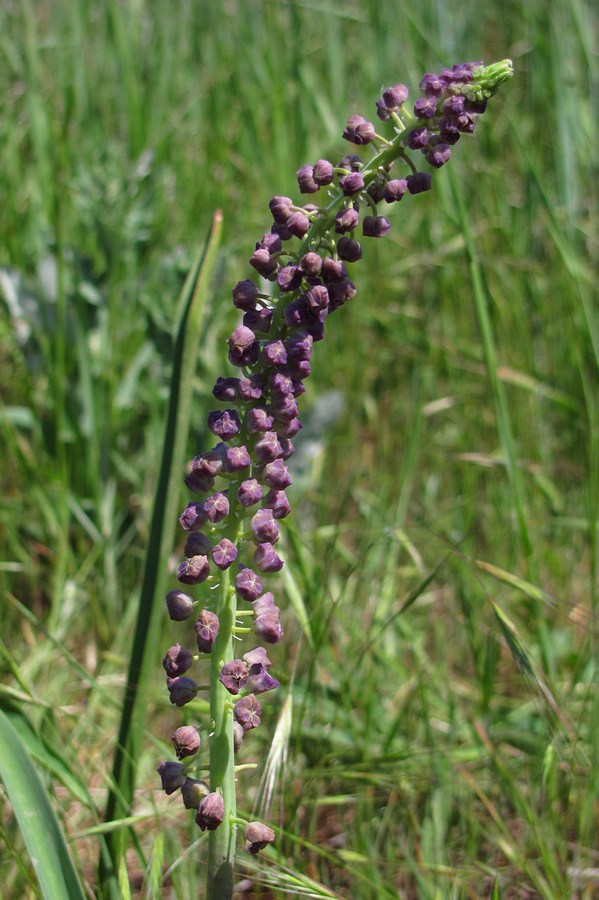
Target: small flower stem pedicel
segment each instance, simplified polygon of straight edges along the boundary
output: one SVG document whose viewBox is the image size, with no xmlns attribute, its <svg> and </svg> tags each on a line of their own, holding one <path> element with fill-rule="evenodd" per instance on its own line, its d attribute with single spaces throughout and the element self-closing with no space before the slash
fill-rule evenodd
<svg viewBox="0 0 599 900">
<path fill-rule="evenodd" d="M 291 512 L 286 490 L 292 482 L 285 462 L 293 452 L 292 440 L 299 430 L 298 399 L 304 391 L 314 343 L 323 340 L 327 318 L 357 293 L 347 269 L 363 255 L 359 237 L 381 238 L 391 229 L 388 221 L 377 209 L 431 189 L 433 177 L 414 162 L 422 158 L 435 170 L 446 164 L 462 135 L 472 134 L 489 98 L 513 73 L 510 59 L 488 66 L 472 62 L 424 76 L 419 84 L 423 95 L 408 109 L 408 89 L 401 83 L 387 89 L 376 103 L 377 116 L 391 133 L 387 138 L 378 134 L 373 123 L 356 114 L 349 118 L 343 136 L 349 143 L 367 148 L 362 156 L 348 155 L 336 165 L 324 159 L 299 167 L 297 178 L 301 194 L 318 195 L 319 203 L 295 204 L 289 197 L 274 196 L 269 204 L 273 219 L 272 229 L 259 240 L 249 262 L 260 278 L 242 280 L 232 289 L 233 303 L 244 315 L 228 341 L 228 359 L 236 373 L 218 378 L 212 393 L 223 407 L 208 414 L 208 426 L 217 443 L 191 460 L 185 484 L 198 497 L 181 513 L 180 524 L 188 535 L 177 578 L 183 586 L 204 584 L 196 599 L 180 589 L 170 591 L 166 599 L 170 619 L 179 622 L 194 618 L 195 628 L 184 641 L 196 640 L 198 656 L 176 643 L 163 659 L 171 702 L 180 707 L 192 702 L 200 688 L 189 673 L 193 666 L 207 683 L 203 659 L 210 660 L 210 721 L 179 727 L 171 737 L 178 762 L 164 761 L 157 766 L 166 793 L 180 790 L 186 807 L 194 809 L 198 828 L 209 831 L 208 898 L 231 898 L 237 830 L 234 754 L 261 720 L 260 695 L 278 688 L 264 644 L 276 644 L 283 636 L 279 607 L 266 581 L 284 566 L 276 548 L 282 520 Z M 200 749 L 200 724 L 210 749 L 210 785 L 190 775 L 186 761 Z M 258 822 L 245 823 L 245 849 L 254 854 L 274 840 L 273 830 Z M 234 636 L 243 637 L 252 633 L 246 652 L 234 651 Z"/>
</svg>

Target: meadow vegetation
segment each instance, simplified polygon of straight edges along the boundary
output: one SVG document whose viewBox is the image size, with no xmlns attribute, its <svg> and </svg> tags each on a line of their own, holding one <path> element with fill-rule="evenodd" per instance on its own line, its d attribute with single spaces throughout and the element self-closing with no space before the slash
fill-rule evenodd
<svg viewBox="0 0 599 900">
<path fill-rule="evenodd" d="M 467 60 L 514 59 L 515 76 L 446 168 L 434 175 L 434 189 L 390 210 L 391 232 L 382 242 L 368 242 L 355 277 L 359 295 L 331 320 L 322 354 L 317 346 L 293 464 L 293 514 L 282 529 L 285 645 L 270 652 L 282 685 L 241 761 L 258 765 L 239 774 L 238 804 L 276 827 L 277 843 L 256 860 L 239 851 L 240 896 L 380 898 L 592 898 L 598 889 L 599 693 L 597 684 L 599 471 L 598 162 L 598 12 L 589 1 L 390 0 L 226 0 L 222 3 L 156 0 L 5 0 L 0 6 L 0 429 L 3 451 L 0 511 L 2 628 L 0 649 L 3 755 L 24 746 L 51 799 L 87 897 L 97 884 L 99 859 L 117 836 L 123 855 L 105 896 L 193 898 L 201 890 L 205 840 L 179 803 L 162 793 L 155 770 L 181 717 L 169 706 L 160 659 L 177 636 L 158 596 L 161 620 L 143 730 L 136 738 L 134 806 L 114 822 L 103 822 L 140 594 L 168 406 L 177 298 L 218 207 L 222 212 L 222 234 L 195 364 L 187 459 L 212 443 L 204 425 L 235 318 L 229 290 L 249 273 L 247 259 L 270 222 L 267 203 L 273 193 L 298 197 L 294 175 L 300 164 L 347 153 L 340 136 L 349 113 L 371 116 L 381 88 L 400 80 L 415 87 L 424 72 Z M 0 878 L 5 897 L 38 897 L 39 885 L 15 811 L 2 791 Z M 160 567 L 173 573 L 184 540 L 178 535 Z M 188 501 L 178 472 L 176 509 Z"/>
</svg>

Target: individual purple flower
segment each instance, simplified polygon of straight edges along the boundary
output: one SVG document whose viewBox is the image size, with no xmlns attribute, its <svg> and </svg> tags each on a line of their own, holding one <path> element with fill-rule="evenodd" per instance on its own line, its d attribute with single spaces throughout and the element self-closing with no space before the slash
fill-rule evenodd
<svg viewBox="0 0 599 900">
<path fill-rule="evenodd" d="M 169 648 L 163 660 L 163 666 L 167 675 L 171 678 L 182 675 L 190 668 L 193 663 L 193 654 L 188 650 L 184 648 L 178 643 Z"/>
<path fill-rule="evenodd" d="M 300 285 L 301 281 L 302 275 L 297 266 L 293 265 L 287 265 L 280 269 L 277 274 L 277 282 L 278 286 L 282 292 L 293 291 Z"/>
<path fill-rule="evenodd" d="M 215 399 L 225 402 L 231 402 L 236 401 L 239 397 L 239 378 L 235 377 L 218 377 L 212 392 Z"/>
<path fill-rule="evenodd" d="M 269 333 L 273 312 L 272 308 L 262 307 L 246 312 L 243 317 L 243 326 L 247 327 L 255 333 L 261 333 L 265 334 Z M 253 347 L 251 358 L 246 356 L 247 362 L 242 362 L 242 365 L 253 365 L 255 361 L 253 357 L 259 355 L 259 344 L 258 351 Z"/>
<path fill-rule="evenodd" d="M 255 540 L 259 542 L 267 541 L 274 545 L 279 539 L 279 526 L 274 518 L 273 511 L 267 508 L 262 508 L 255 513 L 251 520 L 250 526 Z"/>
<path fill-rule="evenodd" d="M 292 482 L 288 470 L 281 459 L 277 459 L 265 465 L 262 475 L 262 481 L 268 486 L 277 490 L 285 490 Z"/>
<path fill-rule="evenodd" d="M 210 566 L 207 557 L 203 555 L 197 555 L 182 561 L 178 566 L 177 575 L 178 580 L 183 583 L 193 585 L 203 583 L 210 576 Z"/>
<path fill-rule="evenodd" d="M 204 511 L 209 522 L 215 524 L 226 518 L 229 513 L 229 502 L 225 494 L 220 491 L 207 498 L 203 505 Z"/>
<path fill-rule="evenodd" d="M 303 164 L 297 171 L 296 176 L 301 194 L 302 193 L 316 193 L 319 189 L 319 184 L 314 180 L 313 173 L 313 167 L 307 164 Z"/>
<path fill-rule="evenodd" d="M 282 450 L 277 434 L 273 431 L 267 431 L 257 440 L 254 446 L 254 451 L 256 458 L 262 462 L 272 462 L 281 456 Z"/>
<path fill-rule="evenodd" d="M 181 787 L 181 795 L 186 809 L 197 809 L 203 797 L 207 796 L 209 792 L 209 786 L 203 781 L 187 777 L 184 783 Z"/>
<path fill-rule="evenodd" d="M 384 200 L 388 203 L 396 202 L 401 200 L 407 191 L 407 181 L 404 179 L 393 179 L 385 184 L 383 191 Z"/>
<path fill-rule="evenodd" d="M 174 678 L 167 678 L 167 686 L 170 698 L 170 702 L 178 707 L 182 707 L 195 698 L 199 689 L 195 681 L 187 676 L 178 676 Z"/>
<path fill-rule="evenodd" d="M 346 140 L 357 145 L 364 145 L 372 142 L 376 136 L 374 125 L 359 115 L 352 115 L 348 120 L 344 131 L 342 137 Z"/>
<path fill-rule="evenodd" d="M 195 819 L 196 823 L 202 831 L 208 830 L 213 831 L 223 822 L 224 816 L 224 801 L 222 795 L 217 792 L 211 792 L 200 801 Z"/>
<path fill-rule="evenodd" d="M 320 272 L 322 264 L 322 259 L 320 255 L 312 251 L 310 251 L 299 259 L 298 269 L 303 276 L 308 277 L 317 277 Z"/>
<path fill-rule="evenodd" d="M 290 198 L 282 196 L 274 196 L 269 202 L 269 207 L 275 221 L 276 222 L 284 225 L 291 215 L 293 203 Z"/>
<path fill-rule="evenodd" d="M 284 491 L 271 489 L 263 499 L 262 503 L 263 507 L 267 508 L 272 510 L 275 519 L 281 519 L 286 517 L 290 511 L 290 503 Z"/>
<path fill-rule="evenodd" d="M 178 760 L 194 755 L 199 750 L 201 742 L 198 730 L 194 726 L 189 725 L 183 726 L 176 729 L 171 738 L 175 751 Z"/>
<path fill-rule="evenodd" d="M 334 167 L 328 160 L 320 159 L 315 164 L 312 171 L 312 176 L 315 183 L 319 186 L 324 186 L 332 183 L 334 176 Z"/>
<path fill-rule="evenodd" d="M 301 239 L 306 235 L 310 227 L 310 220 L 305 214 L 299 211 L 295 211 L 291 216 L 287 222 L 286 225 L 292 235 Z"/>
<path fill-rule="evenodd" d="M 249 434 L 253 434 L 266 432 L 272 429 L 274 419 L 264 407 L 254 407 L 248 411 L 246 418 L 246 427 Z"/>
<path fill-rule="evenodd" d="M 232 292 L 234 306 L 239 309 L 245 311 L 255 308 L 256 302 L 259 295 L 259 290 L 256 284 L 248 278 L 237 283 Z"/>
<path fill-rule="evenodd" d="M 254 402 L 260 399 L 263 394 L 263 379 L 261 373 L 254 373 L 248 377 L 240 379 L 239 386 L 239 392 L 241 400 L 245 402 Z"/>
<path fill-rule="evenodd" d="M 257 821 L 251 821 L 246 827 L 244 836 L 245 838 L 245 847 L 246 851 L 253 855 L 257 853 L 269 844 L 273 843 L 275 839 L 275 832 L 269 827 Z"/>
<path fill-rule="evenodd" d="M 186 779 L 186 772 L 184 764 L 178 762 L 162 761 L 156 766 L 156 770 L 160 776 L 162 784 L 162 788 L 168 796 L 182 787 Z"/>
<path fill-rule="evenodd" d="M 278 264 L 276 258 L 265 248 L 260 247 L 254 251 L 249 261 L 258 273 L 268 280 L 275 275 L 278 269 Z M 231 361 L 233 361 L 230 354 Z"/>
<path fill-rule="evenodd" d="M 268 643 L 273 644 L 277 643 L 283 638 L 283 631 L 280 622 L 280 611 L 277 606 L 273 609 L 262 613 L 257 616 L 254 623 L 254 631 L 257 637 Z"/>
<path fill-rule="evenodd" d="M 252 365 L 258 360 L 260 348 L 254 332 L 250 329 L 243 325 L 239 325 L 233 332 L 228 340 L 229 350 L 229 359 L 232 364 L 238 366 L 247 366 Z"/>
<path fill-rule="evenodd" d="M 432 97 L 425 97 L 417 99 L 414 105 L 414 115 L 420 118 L 425 118 L 430 119 L 436 114 L 436 98 Z"/>
<path fill-rule="evenodd" d="M 259 665 L 268 670 L 271 666 L 271 662 L 265 649 L 261 646 L 257 646 L 243 655 L 243 659 L 250 669 L 252 666 Z"/>
<path fill-rule="evenodd" d="M 245 445 L 228 447 L 225 456 L 225 460 L 224 471 L 229 474 L 234 474 L 250 466 L 251 462 L 251 458 L 248 450 Z"/>
<path fill-rule="evenodd" d="M 418 172 L 407 176 L 406 182 L 407 180 L 408 189 L 411 194 L 416 194 L 430 190 L 432 186 L 431 174 L 424 172 Z"/>
<path fill-rule="evenodd" d="M 203 608 L 195 623 L 195 629 L 198 649 L 200 653 L 210 653 L 219 630 L 219 620 L 217 615 L 213 612 Z"/>
<path fill-rule="evenodd" d="M 247 731 L 260 726 L 262 710 L 261 705 L 253 694 L 249 694 L 236 702 L 234 705 L 234 716 L 236 721 Z"/>
<path fill-rule="evenodd" d="M 343 261 L 335 259 L 332 257 L 326 257 L 323 259 L 322 270 L 322 276 L 325 284 L 333 283 L 342 281 L 348 274 L 347 269 Z"/>
<path fill-rule="evenodd" d="M 241 747 L 244 739 L 245 732 L 242 725 L 235 720 L 233 724 L 233 744 L 234 752 L 237 753 Z"/>
<path fill-rule="evenodd" d="M 405 103 L 409 94 L 408 88 L 403 84 L 399 83 L 383 91 L 382 96 L 383 103 L 388 110 L 393 110 Z"/>
<path fill-rule="evenodd" d="M 253 557 L 254 564 L 261 572 L 268 573 L 278 572 L 284 565 L 283 561 L 278 555 L 270 542 L 263 542 L 258 544 Z"/>
<path fill-rule="evenodd" d="M 226 538 L 222 538 L 220 542 L 213 547 L 211 553 L 214 564 L 221 570 L 225 570 L 236 560 L 238 553 L 237 548 L 233 542 Z"/>
<path fill-rule="evenodd" d="M 246 507 L 251 506 L 260 501 L 262 497 L 262 488 L 258 481 L 254 478 L 243 481 L 240 485 L 237 492 L 237 499 L 241 506 Z"/>
<path fill-rule="evenodd" d="M 437 97 L 441 95 L 447 86 L 447 80 L 434 73 L 426 73 L 421 80 L 419 85 L 420 89 L 424 92 L 427 97 Z"/>
<path fill-rule="evenodd" d="M 264 693 L 268 691 L 276 689 L 280 686 L 280 682 L 273 678 L 263 666 L 259 664 L 253 664 L 249 670 L 249 676 L 245 686 L 247 690 L 255 694 Z"/>
<path fill-rule="evenodd" d="M 306 304 L 309 310 L 316 312 L 322 310 L 326 310 L 329 301 L 327 288 L 323 285 L 315 285 L 305 293 L 304 298 Z"/>
<path fill-rule="evenodd" d="M 235 579 L 235 587 L 237 595 L 242 599 L 251 602 L 257 599 L 260 595 L 262 591 L 262 582 L 259 576 L 250 568 L 242 568 Z"/>
<path fill-rule="evenodd" d="M 439 142 L 430 150 L 425 153 L 425 158 L 429 164 L 436 168 L 440 168 L 451 158 L 451 150 L 449 145 L 445 143 Z"/>
<path fill-rule="evenodd" d="M 207 522 L 207 516 L 202 503 L 190 503 L 186 508 L 179 518 L 179 522 L 182 528 L 186 531 L 200 530 Z"/>
<path fill-rule="evenodd" d="M 278 367 L 283 366 L 287 363 L 287 351 L 285 345 L 282 340 L 279 340 L 267 342 L 263 348 L 263 361 L 266 366 Z"/>
<path fill-rule="evenodd" d="M 364 189 L 365 184 L 363 175 L 359 172 L 351 172 L 339 178 L 339 185 L 344 195 L 349 196 L 354 196 Z"/>
<path fill-rule="evenodd" d="M 263 613 L 278 610 L 274 602 L 274 595 L 269 590 L 262 595 L 256 598 L 252 603 L 252 608 L 257 616 Z"/>
<path fill-rule="evenodd" d="M 363 220 L 363 232 L 364 236 L 380 238 L 386 235 L 390 229 L 390 225 L 387 219 L 382 216 L 365 216 Z"/>
<path fill-rule="evenodd" d="M 191 597 L 180 590 L 176 589 L 168 592 L 166 596 L 166 604 L 170 619 L 174 621 L 183 621 L 187 619 L 193 614 L 194 608 L 194 603 Z"/>
<path fill-rule="evenodd" d="M 361 259 L 362 255 L 362 248 L 360 243 L 356 240 L 346 237 L 341 237 L 337 247 L 339 258 L 349 262 L 355 262 Z"/>
<path fill-rule="evenodd" d="M 249 671 L 248 667 L 244 661 L 240 659 L 235 659 L 223 665 L 220 672 L 219 679 L 228 692 L 233 695 L 237 695 L 244 688 L 249 676 Z"/>
<path fill-rule="evenodd" d="M 421 126 L 410 131 L 407 136 L 406 141 L 408 147 L 413 150 L 420 150 L 424 148 L 428 145 L 430 138 L 430 132 L 426 126 Z"/>
<path fill-rule="evenodd" d="M 213 411 L 209 413 L 207 422 L 209 430 L 224 442 L 229 441 L 239 433 L 240 427 L 240 419 L 236 410 L 227 409 L 222 411 Z"/>
<path fill-rule="evenodd" d="M 207 556 L 210 552 L 212 547 L 212 543 L 208 537 L 201 532 L 190 532 L 187 538 L 184 549 L 184 555 L 187 557 L 193 557 L 199 555 Z"/>
<path fill-rule="evenodd" d="M 359 221 L 359 214 L 357 210 L 352 207 L 348 207 L 341 210 L 336 214 L 335 221 L 335 231 L 340 234 L 344 234 L 353 230 L 357 225 Z"/>
</svg>

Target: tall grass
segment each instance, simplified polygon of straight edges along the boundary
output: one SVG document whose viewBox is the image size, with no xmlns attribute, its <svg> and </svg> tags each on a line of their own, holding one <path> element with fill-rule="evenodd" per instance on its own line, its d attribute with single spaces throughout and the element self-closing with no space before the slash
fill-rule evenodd
<svg viewBox="0 0 599 900">
<path fill-rule="evenodd" d="M 2 503 L 2 707 L 50 792 L 82 882 L 91 890 L 106 834 L 120 834 L 126 848 L 112 893 L 143 897 L 197 897 L 204 848 L 180 807 L 159 791 L 154 766 L 176 721 L 167 704 L 159 657 L 148 696 L 148 727 L 137 739 L 134 802 L 119 821 L 102 823 L 139 600 L 170 380 L 176 297 L 217 207 L 223 210 L 223 239 L 195 373 L 189 456 L 207 444 L 202 425 L 232 319 L 228 295 L 267 224 L 266 201 L 274 193 L 295 195 L 294 172 L 303 162 L 344 153 L 340 135 L 347 113 L 367 112 L 380 87 L 464 59 L 514 58 L 517 76 L 427 195 L 393 213 L 391 235 L 362 260 L 357 298 L 330 324 L 326 353 L 316 354 L 294 482 L 296 516 L 284 535 L 288 565 L 286 632 L 295 656 L 276 658 L 277 673 L 288 672 L 277 728 L 276 704 L 242 762 L 269 763 L 266 778 L 240 773 L 239 804 L 248 813 L 254 805 L 283 832 L 276 850 L 251 865 L 240 855 L 238 875 L 272 892 L 345 897 L 592 897 L 597 888 L 596 804 L 599 781 L 599 704 L 596 679 L 599 475 L 599 332 L 594 289 L 598 258 L 596 9 L 584 0 L 514 3 L 353 1 L 342 4 L 231 0 L 225 3 L 7 1 L 0 8 L 0 186 Z M 39 888 L 13 809 L 7 802 L 1 821 L 4 844 L 0 878 L 7 896 L 35 896 Z M 171 628 L 163 621 L 162 646 L 172 643 Z"/>
</svg>

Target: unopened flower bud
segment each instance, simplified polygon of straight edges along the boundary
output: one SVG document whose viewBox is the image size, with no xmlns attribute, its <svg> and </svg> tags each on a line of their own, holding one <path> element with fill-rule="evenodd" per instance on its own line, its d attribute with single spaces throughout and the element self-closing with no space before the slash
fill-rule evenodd
<svg viewBox="0 0 599 900">
<path fill-rule="evenodd" d="M 163 666 L 168 676 L 172 678 L 182 675 L 190 668 L 193 662 L 193 654 L 188 650 L 184 648 L 178 643 L 169 648 L 163 660 Z"/>
<path fill-rule="evenodd" d="M 408 87 L 400 83 L 386 89 L 382 94 L 382 99 L 387 109 L 391 110 L 395 109 L 405 103 L 409 94 Z"/>
<path fill-rule="evenodd" d="M 406 181 L 407 181 L 408 189 L 411 194 L 416 194 L 430 190 L 432 186 L 432 179 L 430 174 L 426 172 L 419 172 L 414 174 L 408 175 Z"/>
<path fill-rule="evenodd" d="M 180 582 L 191 585 L 203 583 L 208 577 L 210 573 L 210 566 L 207 557 L 203 555 L 196 555 L 181 562 L 178 567 L 177 573 L 177 577 Z"/>
<path fill-rule="evenodd" d="M 162 788 L 168 796 L 177 790 L 182 787 L 186 779 L 185 767 L 182 763 L 167 761 L 162 761 L 156 766 L 156 770 L 160 776 L 162 783 Z"/>
<path fill-rule="evenodd" d="M 185 676 L 179 676 L 174 678 L 167 678 L 167 687 L 169 691 L 170 698 L 170 702 L 178 707 L 182 707 L 195 698 L 199 690 L 198 686 L 194 680 Z"/>
<path fill-rule="evenodd" d="M 199 750 L 201 741 L 199 732 L 195 727 L 191 725 L 183 726 L 176 729 L 171 738 L 173 743 L 176 755 L 179 760 L 193 755 Z"/>
<path fill-rule="evenodd" d="M 233 727 L 233 741 L 234 751 L 236 754 L 239 750 L 242 744 L 245 732 L 242 725 L 238 722 L 234 720 Z"/>
<path fill-rule="evenodd" d="M 170 619 L 174 621 L 184 621 L 192 615 L 194 608 L 194 604 L 191 597 L 179 590 L 170 590 L 166 596 L 166 603 Z"/>
<path fill-rule="evenodd" d="M 202 653 L 210 653 L 219 630 L 219 620 L 217 615 L 213 612 L 204 608 L 195 623 L 198 650 Z"/>
<path fill-rule="evenodd" d="M 224 801 L 222 795 L 217 792 L 211 792 L 200 801 L 195 819 L 196 824 L 200 827 L 201 831 L 209 830 L 210 831 L 214 830 L 223 822 L 224 816 Z"/>
<path fill-rule="evenodd" d="M 219 679 L 223 685 L 231 694 L 236 695 L 243 689 L 248 679 L 249 673 L 249 669 L 243 660 L 235 659 L 230 662 L 224 664 L 221 669 Z"/>
<path fill-rule="evenodd" d="M 387 219 L 382 216 L 365 216 L 363 220 L 363 232 L 364 236 L 380 238 L 386 235 L 390 229 L 390 225 Z"/>
<path fill-rule="evenodd" d="M 184 553 L 186 557 L 203 556 L 207 556 L 210 552 L 212 547 L 212 543 L 206 535 L 201 532 L 191 532 L 187 538 L 184 549 Z"/>
<path fill-rule="evenodd" d="M 270 573 L 278 572 L 284 565 L 283 561 L 278 555 L 270 542 L 263 542 L 258 544 L 255 552 L 253 558 L 254 563 L 261 572 Z"/>
<path fill-rule="evenodd" d="M 253 821 L 246 826 L 245 833 L 245 850 L 254 855 L 266 847 L 269 844 L 273 843 L 275 839 L 275 832 L 269 827 L 257 821 Z"/>
<path fill-rule="evenodd" d="M 218 568 L 224 571 L 234 562 L 237 557 L 238 553 L 236 546 L 228 538 L 223 538 L 219 543 L 215 545 L 211 552 L 213 561 Z"/>
<path fill-rule="evenodd" d="M 342 136 L 344 139 L 357 145 L 364 145 L 373 141 L 376 135 L 374 125 L 359 115 L 352 115 L 348 120 Z"/>
<path fill-rule="evenodd" d="M 324 186 L 329 184 L 333 181 L 334 173 L 334 167 L 328 160 L 320 159 L 315 164 L 313 168 L 312 175 L 314 182 L 319 186 Z"/>
<path fill-rule="evenodd" d="M 237 492 L 237 499 L 241 506 L 248 507 L 258 502 L 262 496 L 262 487 L 255 478 L 244 480 L 240 485 Z"/>
<path fill-rule="evenodd" d="M 234 718 L 243 728 L 245 732 L 259 726 L 261 719 L 262 707 L 253 694 L 250 694 L 245 697 L 237 701 L 234 705 Z"/>
<path fill-rule="evenodd" d="M 187 777 L 181 788 L 181 794 L 183 799 L 184 805 L 186 809 L 197 809 L 203 797 L 207 796 L 209 792 L 209 787 L 205 782 L 189 777 Z"/>
<path fill-rule="evenodd" d="M 301 194 L 302 193 L 314 193 L 319 190 L 319 186 L 314 179 L 313 174 L 313 167 L 307 164 L 303 164 L 297 171 L 296 176 Z M 289 222 L 287 221 L 287 225 L 289 228 Z"/>
</svg>

